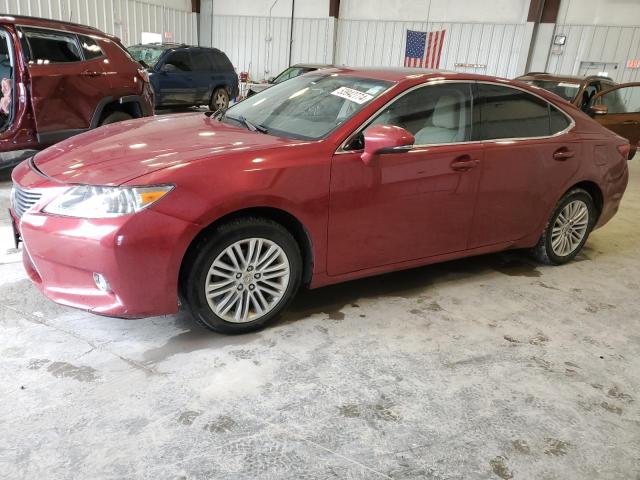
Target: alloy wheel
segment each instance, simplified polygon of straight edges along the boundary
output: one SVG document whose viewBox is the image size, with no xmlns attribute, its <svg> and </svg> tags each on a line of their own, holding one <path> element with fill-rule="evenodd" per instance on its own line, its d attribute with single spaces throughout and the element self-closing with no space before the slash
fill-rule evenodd
<svg viewBox="0 0 640 480">
<path fill-rule="evenodd" d="M 554 253 L 561 257 L 567 256 L 574 252 L 580 245 L 588 231 L 589 223 L 589 211 L 585 202 L 581 200 L 573 200 L 563 208 L 556 218 L 552 228 L 551 245 Z"/>
<path fill-rule="evenodd" d="M 214 104 L 216 108 L 216 110 L 220 110 L 226 108 L 227 106 L 227 98 L 225 94 L 221 89 L 220 91 L 216 92 L 215 96 L 214 97 Z"/>
<path fill-rule="evenodd" d="M 205 296 L 210 307 L 216 315 L 226 321 L 234 323 L 246 323 L 259 319 L 272 311 L 283 297 L 289 284 L 290 272 L 290 263 L 283 249 L 273 241 L 263 238 L 248 238 L 235 242 L 222 251 L 215 259 L 209 269 L 205 283 Z"/>
</svg>

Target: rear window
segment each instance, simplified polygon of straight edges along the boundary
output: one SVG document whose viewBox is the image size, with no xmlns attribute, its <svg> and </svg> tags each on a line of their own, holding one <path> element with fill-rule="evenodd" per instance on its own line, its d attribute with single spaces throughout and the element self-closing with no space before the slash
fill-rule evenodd
<svg viewBox="0 0 640 480">
<path fill-rule="evenodd" d="M 23 29 L 29 48 L 25 53 L 29 63 L 43 64 L 54 63 L 61 63 L 81 61 L 82 57 L 80 51 L 75 35 L 56 31 L 46 30 Z"/>
<path fill-rule="evenodd" d="M 214 69 L 220 71 L 235 71 L 233 66 L 226 55 L 222 52 L 218 50 L 208 50 L 209 57 L 213 64 Z"/>
<path fill-rule="evenodd" d="M 545 89 L 559 96 L 568 101 L 573 101 L 580 89 L 580 85 L 579 83 L 542 80 L 524 80 L 525 83 Z"/>
<path fill-rule="evenodd" d="M 194 72 L 195 71 L 212 71 L 212 66 L 207 56 L 203 50 L 197 49 L 191 49 L 191 59 Z"/>
<path fill-rule="evenodd" d="M 499 85 L 479 84 L 478 88 L 480 109 L 480 123 L 479 128 L 474 128 L 474 136 L 479 135 L 479 139 L 484 140 L 542 137 L 550 135 L 552 131 L 550 119 L 550 104 L 544 100 L 524 91 Z M 554 113 L 554 129 L 562 124 Z M 556 112 L 562 115 L 557 109 Z"/>
<path fill-rule="evenodd" d="M 82 35 L 77 35 L 80 42 L 80 45 L 84 54 L 85 59 L 89 60 L 102 57 L 104 54 L 102 50 L 96 41 L 96 40 L 88 36 Z"/>
</svg>

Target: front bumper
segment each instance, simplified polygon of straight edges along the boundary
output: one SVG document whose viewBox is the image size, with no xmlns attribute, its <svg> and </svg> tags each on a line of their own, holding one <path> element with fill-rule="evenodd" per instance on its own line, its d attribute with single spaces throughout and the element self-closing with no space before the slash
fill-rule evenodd
<svg viewBox="0 0 640 480">
<path fill-rule="evenodd" d="M 134 318 L 174 313 L 178 310 L 177 292 L 179 269 L 186 249 L 199 230 L 197 225 L 148 209 L 137 214 L 108 219 L 80 219 L 43 214 L 39 211 L 50 199 L 45 192 L 43 199 L 26 212 L 19 220 L 12 210 L 23 244 L 23 262 L 29 277 L 47 297 L 57 303 L 108 316 Z M 103 291 L 95 285 L 94 273 L 101 273 L 109 281 L 110 291 Z"/>
</svg>

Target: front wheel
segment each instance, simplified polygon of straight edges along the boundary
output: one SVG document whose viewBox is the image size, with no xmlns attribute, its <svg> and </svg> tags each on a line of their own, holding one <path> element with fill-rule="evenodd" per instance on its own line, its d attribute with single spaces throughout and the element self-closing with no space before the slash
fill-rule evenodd
<svg viewBox="0 0 640 480">
<path fill-rule="evenodd" d="M 230 97 L 228 91 L 224 88 L 218 88 L 213 92 L 209 106 L 210 110 L 214 111 L 223 110 L 229 107 Z"/>
<path fill-rule="evenodd" d="M 221 226 L 209 237 L 204 237 L 194 249 L 195 253 L 187 262 L 181 282 L 181 295 L 197 322 L 214 331 L 227 334 L 245 333 L 261 328 L 276 317 L 286 306 L 298 290 L 302 274 L 302 263 L 300 250 L 293 236 L 282 225 L 267 219 L 247 218 L 233 221 Z"/>
<path fill-rule="evenodd" d="M 538 243 L 533 250 L 534 256 L 541 262 L 554 265 L 564 264 L 572 260 L 582 249 L 595 223 L 596 217 L 596 209 L 593 199 L 589 193 L 582 189 L 572 189 L 558 203 L 552 214 Z"/>
</svg>

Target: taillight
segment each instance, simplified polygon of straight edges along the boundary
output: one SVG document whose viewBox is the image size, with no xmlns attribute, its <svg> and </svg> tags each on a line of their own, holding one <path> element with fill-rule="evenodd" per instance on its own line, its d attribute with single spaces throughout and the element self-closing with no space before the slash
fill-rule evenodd
<svg viewBox="0 0 640 480">
<path fill-rule="evenodd" d="M 137 70 L 137 71 L 139 75 L 142 79 L 144 82 L 149 83 L 149 81 L 150 81 L 148 72 L 144 69 L 141 68 Z"/>
<path fill-rule="evenodd" d="M 628 144 L 618 145 L 617 148 L 618 150 L 621 155 L 625 160 L 628 159 L 630 151 L 630 144 L 626 143 Z"/>
</svg>

